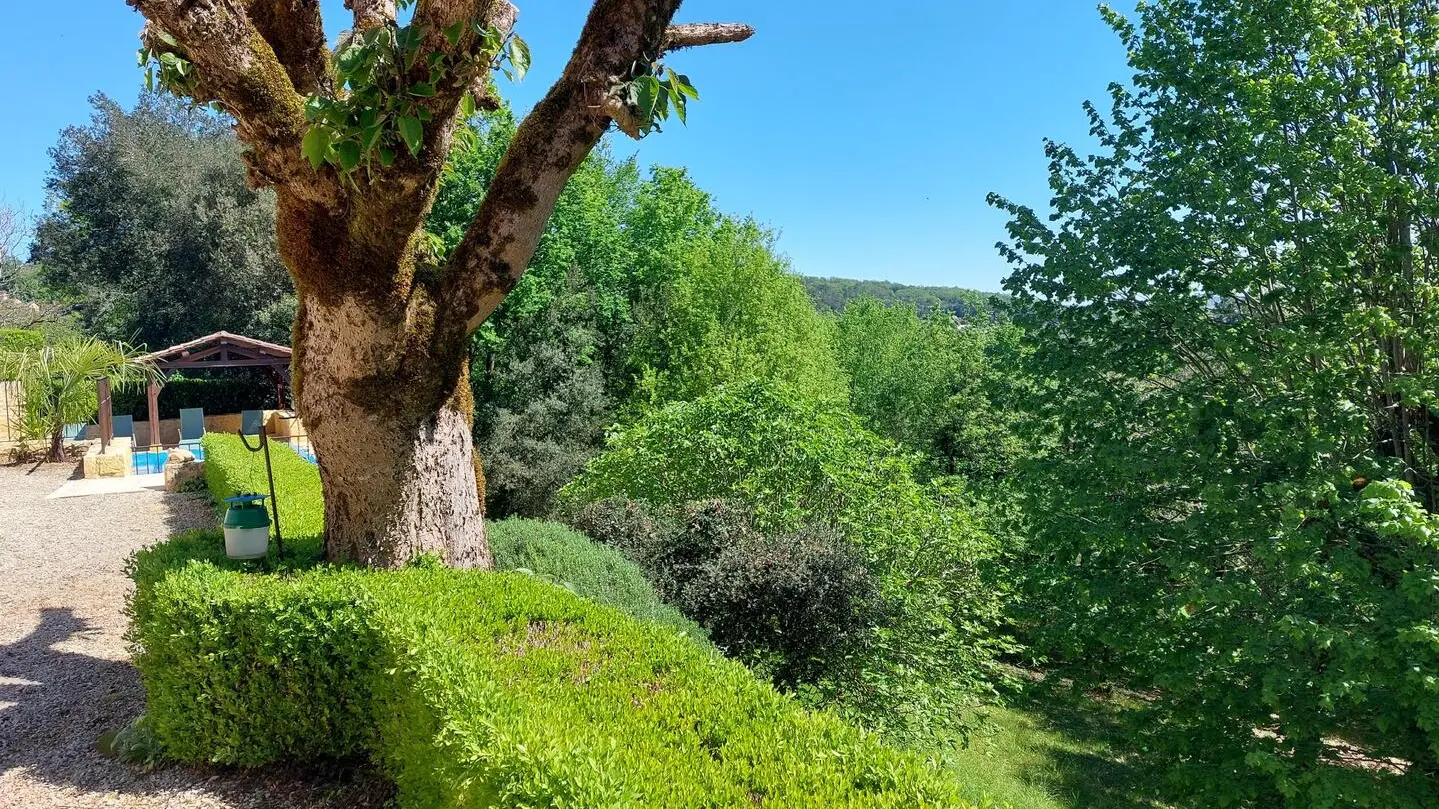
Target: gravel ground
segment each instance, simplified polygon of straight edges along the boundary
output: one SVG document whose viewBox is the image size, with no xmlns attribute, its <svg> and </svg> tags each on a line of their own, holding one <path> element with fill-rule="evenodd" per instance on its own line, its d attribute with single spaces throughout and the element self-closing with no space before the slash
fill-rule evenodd
<svg viewBox="0 0 1439 809">
<path fill-rule="evenodd" d="M 37 468 L 0 466 L 0 809 L 119 807 L 125 809 L 378 808 L 388 803 L 389 790 L 369 772 L 334 764 L 310 769 L 225 770 L 171 766 L 148 772 L 128 763 L 104 758 L 95 749 L 100 734 L 125 726 L 143 711 L 144 693 L 125 650 L 123 608 L 129 584 L 123 573 L 129 553 L 183 529 L 214 524 L 212 514 L 203 496 L 147 492 L 48 500 L 43 498 L 72 475 L 70 465 Z"/>
</svg>

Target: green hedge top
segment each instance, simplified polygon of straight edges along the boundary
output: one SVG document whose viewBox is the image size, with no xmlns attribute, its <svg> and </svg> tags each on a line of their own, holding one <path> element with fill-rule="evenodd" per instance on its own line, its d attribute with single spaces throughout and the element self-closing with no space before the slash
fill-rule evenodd
<svg viewBox="0 0 1439 809">
<path fill-rule="evenodd" d="M 0 328 L 0 352 L 10 351 L 17 352 L 22 352 L 44 348 L 45 340 L 43 333 L 34 330 L 10 328 Z"/>
<path fill-rule="evenodd" d="M 133 641 L 150 700 L 148 722 L 165 751 L 179 759 L 246 764 L 369 752 L 395 780 L 405 809 L 502 806 L 559 807 L 961 807 L 970 805 L 933 762 L 891 749 L 829 714 L 809 712 L 758 681 L 742 666 L 710 653 L 670 628 L 638 621 L 526 575 L 416 568 L 390 572 L 326 567 L 278 575 L 243 573 L 206 560 L 218 555 L 219 536 L 198 531 L 136 556 Z"/>
<path fill-rule="evenodd" d="M 287 544 L 293 541 L 302 553 L 307 549 L 318 556 L 318 548 L 324 529 L 323 501 L 318 467 L 301 457 L 283 440 L 271 440 L 269 444 L 281 525 Z M 263 453 L 247 451 L 238 435 L 226 433 L 207 433 L 200 441 L 205 454 L 205 470 L 207 486 L 218 504 L 223 508 L 223 499 L 241 492 L 269 493 Z M 253 445 L 258 439 L 250 436 L 249 440 Z"/>
</svg>

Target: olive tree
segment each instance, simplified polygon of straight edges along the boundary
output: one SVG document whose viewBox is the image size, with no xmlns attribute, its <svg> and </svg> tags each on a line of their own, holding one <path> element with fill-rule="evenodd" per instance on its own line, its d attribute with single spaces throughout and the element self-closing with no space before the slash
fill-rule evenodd
<svg viewBox="0 0 1439 809">
<path fill-rule="evenodd" d="M 496 104 L 489 77 L 496 68 L 521 75 L 529 61 L 528 49 L 513 33 L 518 9 L 504 0 L 349 0 L 354 24 L 333 49 L 326 42 L 318 0 L 128 0 L 149 20 L 142 32 L 142 59 L 164 88 L 198 102 L 216 104 L 235 119 L 252 186 L 275 188 L 278 249 L 296 285 L 299 302 L 293 331 L 295 398 L 317 452 L 324 489 L 327 557 L 393 567 L 422 554 L 436 554 L 453 566 L 486 567 L 492 565 L 481 519 L 483 475 L 472 448 L 466 354 L 470 335 L 500 304 L 525 270 L 565 183 L 612 125 L 637 138 L 649 133 L 672 112 L 682 119 L 695 90 L 685 77 L 660 65 L 664 54 L 683 47 L 744 40 L 753 30 L 737 24 L 670 25 L 681 0 L 596 0 L 562 75 L 521 124 L 461 241 L 444 259 L 424 227 L 448 153 L 473 109 Z M 402 25 L 396 7 L 411 14 Z"/>
</svg>

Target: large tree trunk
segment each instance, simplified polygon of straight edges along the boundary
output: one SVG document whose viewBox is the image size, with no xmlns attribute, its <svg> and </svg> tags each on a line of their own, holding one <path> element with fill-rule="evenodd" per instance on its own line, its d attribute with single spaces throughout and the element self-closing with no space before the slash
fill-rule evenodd
<svg viewBox="0 0 1439 809">
<path fill-rule="evenodd" d="M 296 403 L 318 459 L 325 503 L 325 547 L 328 560 L 357 562 L 371 567 L 397 567 L 429 553 L 454 567 L 493 567 L 482 518 L 482 498 L 471 436 L 472 407 L 462 351 L 442 364 L 402 361 L 412 334 L 402 316 L 389 323 L 384 306 L 348 296 L 339 302 L 326 302 L 307 294 L 302 300 L 295 333 Z"/>
<path fill-rule="evenodd" d="M 453 566 L 490 567 L 469 427 L 472 410 L 464 354 L 471 334 L 496 310 L 527 268 L 564 186 L 613 123 L 636 138 L 648 131 L 656 111 L 638 106 L 635 81 L 657 81 L 657 59 L 667 50 L 748 39 L 748 25 L 669 25 L 681 0 L 595 0 L 566 70 L 519 126 L 460 244 L 439 264 L 422 233 L 467 96 L 483 106 L 497 107 L 488 79 L 515 24 L 517 9 L 507 0 L 418 0 L 409 22 L 416 50 L 404 60 L 378 60 L 371 87 L 409 87 L 420 137 L 404 133 L 405 118 L 349 106 L 360 95 L 339 85 L 318 3 L 167 0 L 130 0 L 149 20 L 141 36 L 147 58 L 190 67 L 176 76 L 160 69 L 161 84 L 198 102 L 216 102 L 235 118 L 252 185 L 277 189 L 277 244 L 299 291 L 293 362 L 296 402 L 317 451 L 326 504 L 326 546 L 328 558 L 391 567 L 432 552 Z M 356 31 L 397 23 L 395 2 L 350 2 Z M 352 150 L 360 130 L 364 160 L 347 168 L 340 143 Z M 314 118 L 310 100 L 340 105 Z M 321 135 L 321 154 L 312 153 L 312 135 Z"/>
</svg>

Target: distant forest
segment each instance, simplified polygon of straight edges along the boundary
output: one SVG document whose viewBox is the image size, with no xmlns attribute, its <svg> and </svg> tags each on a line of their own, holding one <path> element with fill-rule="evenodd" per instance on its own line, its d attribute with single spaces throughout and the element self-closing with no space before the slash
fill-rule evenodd
<svg viewBox="0 0 1439 809">
<path fill-rule="evenodd" d="M 1004 294 L 977 291 L 958 287 L 909 285 L 886 281 L 802 276 L 803 283 L 815 306 L 822 311 L 841 312 L 850 301 L 863 297 L 875 298 L 887 304 L 898 303 L 913 304 L 920 315 L 927 315 L 937 308 L 946 310 L 961 318 L 973 317 L 983 307 L 993 312 L 995 303 L 1008 299 Z"/>
</svg>

